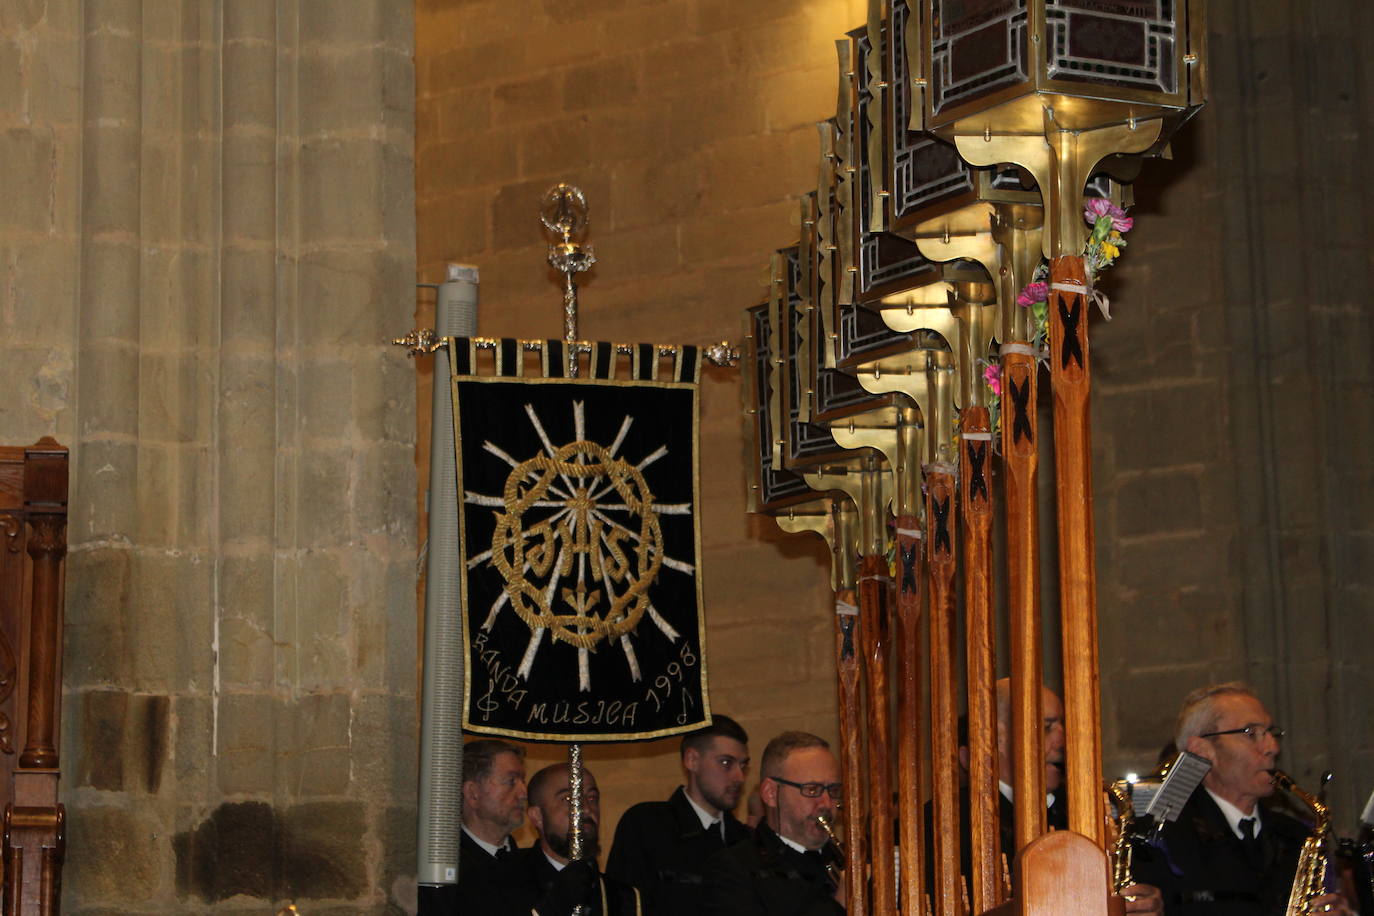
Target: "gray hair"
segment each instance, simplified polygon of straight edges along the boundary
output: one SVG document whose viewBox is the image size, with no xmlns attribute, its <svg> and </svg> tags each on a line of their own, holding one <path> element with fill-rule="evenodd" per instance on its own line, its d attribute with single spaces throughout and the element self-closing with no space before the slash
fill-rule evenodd
<svg viewBox="0 0 1374 916">
<path fill-rule="evenodd" d="M 463 782 L 476 782 L 484 780 L 491 772 L 495 759 L 502 754 L 512 754 L 522 761 L 525 756 L 525 748 L 497 739 L 477 739 L 465 743 L 463 750 Z"/>
<path fill-rule="evenodd" d="M 1185 749 L 1189 738 L 1196 737 L 1216 730 L 1220 719 L 1220 711 L 1217 707 L 1217 701 L 1220 697 L 1237 695 L 1257 698 L 1253 690 L 1242 681 L 1232 681 L 1199 688 L 1186 695 L 1176 722 L 1175 731 L 1175 746 L 1181 751 Z"/>
</svg>

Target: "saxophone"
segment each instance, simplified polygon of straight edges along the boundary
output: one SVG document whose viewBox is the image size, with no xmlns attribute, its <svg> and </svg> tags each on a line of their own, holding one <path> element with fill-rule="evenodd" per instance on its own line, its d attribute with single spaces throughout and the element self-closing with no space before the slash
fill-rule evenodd
<svg viewBox="0 0 1374 916">
<path fill-rule="evenodd" d="M 1132 868 L 1133 838 L 1136 829 L 1132 785 L 1126 778 L 1107 783 L 1106 789 L 1116 802 L 1115 835 L 1109 855 L 1111 867 L 1113 893 L 1119 895 L 1123 889 L 1135 883 Z"/>
<path fill-rule="evenodd" d="M 815 816 L 816 823 L 828 837 L 828 843 L 833 849 L 834 857 L 827 860 L 825 866 L 828 876 L 838 886 L 842 879 L 841 870 L 846 859 L 846 853 L 844 845 L 836 836 L 829 818 L 823 814 Z"/>
<path fill-rule="evenodd" d="M 1273 773 L 1276 784 L 1297 797 L 1312 809 L 1316 818 L 1312 831 L 1303 843 L 1286 910 L 1286 916 L 1305 916 L 1313 911 L 1313 901 L 1327 893 L 1326 878 L 1329 869 L 1331 830 L 1329 809 L 1323 801 L 1298 787 L 1286 773 L 1276 769 Z M 1323 786 L 1330 777 L 1329 772 L 1323 775 Z"/>
</svg>

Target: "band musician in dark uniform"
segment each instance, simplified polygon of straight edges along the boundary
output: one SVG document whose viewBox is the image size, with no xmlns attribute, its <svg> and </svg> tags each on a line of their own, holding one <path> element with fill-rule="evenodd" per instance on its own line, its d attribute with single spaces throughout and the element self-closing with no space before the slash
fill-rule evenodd
<svg viewBox="0 0 1374 916">
<path fill-rule="evenodd" d="M 1135 878 L 1161 888 L 1166 916 L 1284 916 L 1301 849 L 1310 830 L 1302 823 L 1263 804 L 1275 791 L 1273 771 L 1284 731 L 1277 729 L 1263 704 L 1244 684 L 1233 682 L 1201 688 L 1186 697 L 1176 723 L 1176 746 L 1210 760 L 1212 766 L 1175 821 L 1166 825 L 1155 843 L 1137 850 L 1134 865 Z M 1326 894 L 1310 901 L 1310 913 L 1350 914 L 1349 907 L 1338 894 Z"/>
<path fill-rule="evenodd" d="M 631 807 L 619 820 L 605 872 L 623 883 L 637 886 L 643 895 L 646 912 L 661 916 L 699 916 L 704 905 L 703 869 L 709 857 L 746 838 L 750 831 L 733 815 L 742 795 L 749 760 L 746 733 L 732 718 L 716 714 L 711 725 L 682 739 L 680 754 L 687 781 L 665 801 L 644 802 Z"/>
<path fill-rule="evenodd" d="M 841 789 L 839 763 L 823 739 L 805 732 L 784 732 L 770 741 L 762 756 L 760 794 L 766 810 L 766 819 L 756 827 L 752 836 L 711 858 L 706 865 L 706 913 L 715 916 L 833 916 L 844 913 L 843 888 L 831 880 L 826 868 L 829 838 L 816 819 L 821 815 L 833 820 Z"/>
<path fill-rule="evenodd" d="M 418 892 L 419 916 L 446 916 L 459 913 L 465 884 L 470 885 L 517 848 L 511 833 L 523 825 L 527 804 L 526 778 L 523 748 L 498 739 L 476 739 L 466 743 L 463 748 L 462 823 L 459 840 L 459 885 L 420 886 Z"/>
<path fill-rule="evenodd" d="M 519 851 L 480 878 L 470 889 L 466 881 L 462 886 L 465 893 L 462 912 L 494 916 L 570 916 L 576 906 L 584 906 L 586 916 L 639 916 L 643 912 L 637 890 L 601 874 L 595 862 L 599 851 L 599 791 L 593 773 L 583 768 L 582 842 L 584 858 L 571 861 L 570 834 L 570 768 L 565 762 L 543 768 L 528 781 L 529 820 L 540 836 L 537 845 Z"/>
</svg>

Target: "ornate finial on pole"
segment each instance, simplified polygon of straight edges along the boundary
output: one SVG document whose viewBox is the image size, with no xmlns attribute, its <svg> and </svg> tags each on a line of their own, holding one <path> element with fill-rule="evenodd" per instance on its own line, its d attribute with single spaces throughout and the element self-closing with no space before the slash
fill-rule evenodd
<svg viewBox="0 0 1374 916">
<path fill-rule="evenodd" d="M 736 367 L 740 360 L 740 349 L 728 340 L 724 340 L 708 346 L 703 350 L 706 359 L 715 365 L 720 366 Z"/>
<path fill-rule="evenodd" d="M 560 182 L 547 192 L 541 205 L 540 218 L 547 230 L 558 238 L 549 247 L 549 263 L 564 275 L 565 341 L 568 345 L 568 373 L 571 378 L 577 376 L 577 355 L 572 345 L 577 339 L 577 289 L 575 275 L 588 269 L 595 264 L 596 258 L 590 245 L 584 246 L 578 241 L 585 231 L 588 223 L 588 209 L 585 196 L 579 188 Z"/>
</svg>

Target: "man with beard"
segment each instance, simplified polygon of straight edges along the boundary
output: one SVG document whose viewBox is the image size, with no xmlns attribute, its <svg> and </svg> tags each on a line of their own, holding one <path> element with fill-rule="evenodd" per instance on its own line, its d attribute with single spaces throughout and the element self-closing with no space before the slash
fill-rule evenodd
<svg viewBox="0 0 1374 916">
<path fill-rule="evenodd" d="M 747 733 L 730 717 L 715 714 L 711 726 L 684 737 L 679 751 L 687 785 L 678 787 L 668 800 L 643 802 L 627 810 L 617 826 L 606 869 L 608 875 L 639 888 L 644 897 L 646 911 L 663 916 L 698 916 L 703 906 L 703 870 L 708 857 L 746 838 L 750 832 L 733 814 L 742 794 L 748 765 Z"/>
<path fill-rule="evenodd" d="M 1164 826 L 1156 843 L 1135 852 L 1134 875 L 1161 888 L 1166 916 L 1280 916 L 1285 913 L 1301 847 L 1309 832 L 1301 823 L 1260 803 L 1276 791 L 1272 774 L 1284 731 L 1275 727 L 1263 703 L 1243 683 L 1231 682 L 1201 688 L 1186 696 L 1176 724 L 1175 746 L 1208 759 L 1212 766 L 1175 821 Z M 1325 894 L 1312 903 L 1313 913 L 1350 913 L 1347 903 L 1338 894 Z"/>
<path fill-rule="evenodd" d="M 463 750 L 463 795 L 459 863 L 459 885 L 420 886 L 418 893 L 419 916 L 444 916 L 460 912 L 459 904 L 468 888 L 480 879 L 502 859 L 517 850 L 511 834 L 523 824 L 527 805 L 527 795 L 523 748 L 497 739 L 477 739 L 465 744 Z"/>
<path fill-rule="evenodd" d="M 587 916 L 638 916 L 641 911 L 638 890 L 600 874 L 595 863 L 599 852 L 599 792 L 594 775 L 584 767 L 582 771 L 583 800 L 581 822 L 584 858 L 571 861 L 570 838 L 570 768 L 565 762 L 540 769 L 528 782 L 529 820 L 540 836 L 538 845 L 519 851 L 479 880 L 463 901 L 465 912 L 494 916 L 570 916 L 575 906 L 585 906 Z"/>
<path fill-rule="evenodd" d="M 823 851 L 830 840 L 816 819 L 823 815 L 833 821 L 841 793 L 840 768 L 826 741 L 814 735 L 796 731 L 782 733 L 769 742 L 762 757 L 760 795 L 766 810 L 766 819 L 756 827 L 752 836 L 709 859 L 705 870 L 706 898 L 705 913 L 721 916 L 836 916 L 845 912 L 843 889 L 829 878 Z"/>
</svg>

